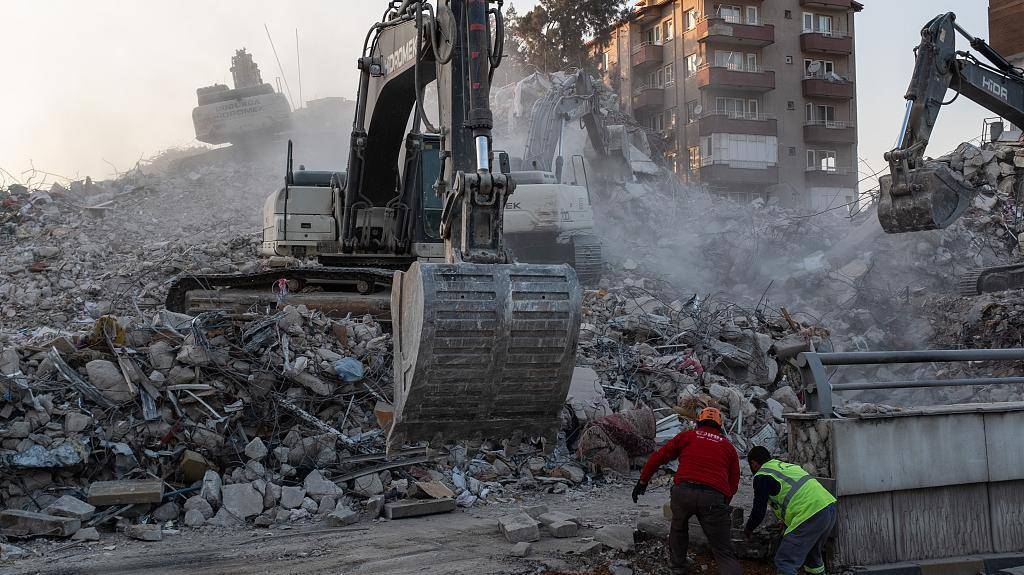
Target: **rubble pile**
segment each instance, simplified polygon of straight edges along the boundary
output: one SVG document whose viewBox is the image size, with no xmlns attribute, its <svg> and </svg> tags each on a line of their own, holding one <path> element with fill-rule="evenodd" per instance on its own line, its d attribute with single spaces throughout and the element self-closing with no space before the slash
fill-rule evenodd
<svg viewBox="0 0 1024 575">
<path fill-rule="evenodd" d="M 0 191 L 0 340 L 14 331 L 62 327 L 110 313 L 124 314 L 162 305 L 169 279 L 177 274 L 246 271 L 257 266 L 261 207 L 264 198 L 281 180 L 277 172 L 245 161 L 190 165 L 157 159 L 113 180 L 96 183 L 89 179 L 68 185 L 54 184 L 46 190 L 32 190 L 17 184 Z"/>
</svg>

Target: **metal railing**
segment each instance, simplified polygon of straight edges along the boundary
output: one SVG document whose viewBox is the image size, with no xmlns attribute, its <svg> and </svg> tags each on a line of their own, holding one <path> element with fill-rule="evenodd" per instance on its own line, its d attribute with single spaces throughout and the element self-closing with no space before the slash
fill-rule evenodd
<svg viewBox="0 0 1024 575">
<path fill-rule="evenodd" d="M 834 167 L 818 166 L 809 166 L 804 170 L 807 172 L 816 172 L 840 175 L 849 175 L 859 173 L 853 168 L 832 166 Z"/>
<path fill-rule="evenodd" d="M 818 79 L 838 83 L 848 83 L 852 81 L 836 72 L 827 72 L 821 71 L 814 73 L 804 72 L 804 79 Z"/>
<path fill-rule="evenodd" d="M 937 387 L 1024 384 L 1024 377 L 998 377 L 931 379 L 892 381 L 863 381 L 833 384 L 825 366 L 841 366 L 945 362 L 996 361 L 1024 361 L 1024 348 L 1007 349 L 952 350 L 891 351 L 885 352 L 841 352 L 837 353 L 803 352 L 797 355 L 797 365 L 801 370 L 805 382 L 812 384 L 812 389 L 808 391 L 806 401 L 809 411 L 814 411 L 826 417 L 831 417 L 833 412 L 832 392 L 841 391 L 884 389 L 903 389 Z"/>
<path fill-rule="evenodd" d="M 660 41 L 656 42 L 644 41 L 634 47 L 630 53 L 634 55 L 640 52 L 646 47 L 663 47 L 664 43 Z"/>
<path fill-rule="evenodd" d="M 777 118 L 774 114 L 762 113 L 755 113 L 731 111 L 719 110 L 711 110 L 693 118 L 696 120 L 712 117 L 725 117 L 729 119 L 764 121 Z"/>
<path fill-rule="evenodd" d="M 738 72 L 758 73 L 775 71 L 771 68 L 760 65 L 749 66 L 746 62 L 742 62 L 741 64 L 735 67 L 730 65 L 711 63 L 705 63 L 698 66 L 697 71 L 698 71 L 708 68 L 720 68 Z"/>
<path fill-rule="evenodd" d="M 826 120 L 812 120 L 805 123 L 806 126 L 817 126 L 835 129 L 852 128 L 856 127 L 851 123 L 842 121 Z"/>
<path fill-rule="evenodd" d="M 851 37 L 844 32 L 837 30 L 829 30 L 825 31 L 821 30 L 803 29 L 801 33 L 804 34 L 819 34 L 826 37 L 831 38 L 835 38 L 839 39 Z"/>
<path fill-rule="evenodd" d="M 700 166 L 720 165 L 724 165 L 729 167 L 745 169 L 766 169 L 777 166 L 777 162 L 740 160 L 716 159 L 712 157 L 702 157 Z"/>
<path fill-rule="evenodd" d="M 718 14 L 714 15 L 707 15 L 699 17 L 696 22 L 699 23 L 710 20 L 721 20 L 729 24 L 757 26 L 764 26 L 768 24 L 763 18 L 759 17 L 753 20 L 741 16 L 738 20 L 729 18 Z"/>
<path fill-rule="evenodd" d="M 644 84 L 634 88 L 633 93 L 634 97 L 635 96 L 639 95 L 648 90 L 663 90 L 665 86 L 661 85 L 656 85 Z"/>
</svg>

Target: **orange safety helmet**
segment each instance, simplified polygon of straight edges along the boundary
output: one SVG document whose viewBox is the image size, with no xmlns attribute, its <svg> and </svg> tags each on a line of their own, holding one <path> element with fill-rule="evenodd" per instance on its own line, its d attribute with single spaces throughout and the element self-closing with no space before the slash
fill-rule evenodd
<svg viewBox="0 0 1024 575">
<path fill-rule="evenodd" d="M 697 420 L 698 422 L 705 421 L 711 421 L 715 423 L 721 428 L 723 425 L 723 420 L 721 412 L 719 409 L 712 407 L 705 407 L 700 412 Z"/>
</svg>

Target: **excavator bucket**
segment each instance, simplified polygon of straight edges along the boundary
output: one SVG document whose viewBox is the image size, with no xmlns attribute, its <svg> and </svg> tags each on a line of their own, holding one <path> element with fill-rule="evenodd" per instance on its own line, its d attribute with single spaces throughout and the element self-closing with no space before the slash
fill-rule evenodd
<svg viewBox="0 0 1024 575">
<path fill-rule="evenodd" d="M 407 272 L 395 272 L 391 307 L 394 343 L 394 422 L 389 434 L 389 449 L 421 440 L 437 445 L 447 441 L 479 438 L 512 439 L 519 437 L 545 437 L 553 446 L 572 375 L 581 316 L 581 291 L 575 272 L 568 265 L 440 263 L 415 262 Z"/>
<path fill-rule="evenodd" d="M 911 170 L 907 174 L 909 193 L 894 195 L 891 175 L 882 176 L 879 181 L 881 195 L 878 210 L 878 218 L 885 232 L 893 234 L 945 228 L 958 218 L 970 205 L 974 194 L 973 188 L 955 179 L 949 167 L 943 164 L 934 164 Z"/>
</svg>

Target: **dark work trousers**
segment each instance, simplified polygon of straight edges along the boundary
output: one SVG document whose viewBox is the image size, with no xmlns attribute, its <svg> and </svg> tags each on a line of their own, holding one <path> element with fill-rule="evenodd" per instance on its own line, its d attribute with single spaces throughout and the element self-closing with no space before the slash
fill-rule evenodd
<svg viewBox="0 0 1024 575">
<path fill-rule="evenodd" d="M 686 557 L 689 538 L 689 521 L 692 516 L 696 516 L 708 540 L 721 575 L 741 575 L 741 569 L 731 542 L 731 507 L 726 504 L 724 495 L 709 488 L 705 489 L 695 488 L 685 483 L 675 484 L 671 490 L 671 502 L 672 518 L 669 538 L 670 564 L 673 575 L 683 575 L 687 573 L 687 564 Z"/>
</svg>

